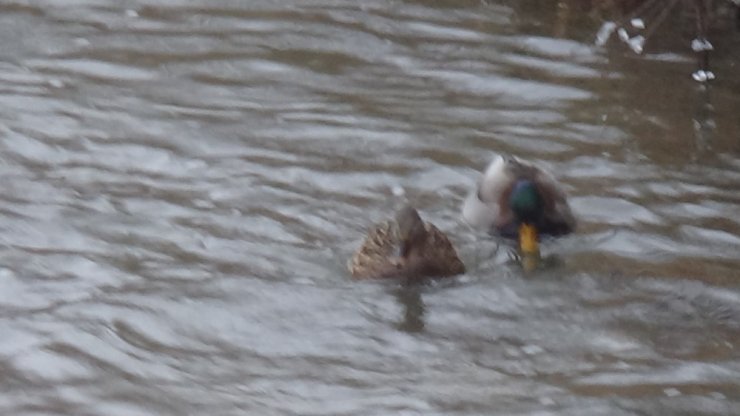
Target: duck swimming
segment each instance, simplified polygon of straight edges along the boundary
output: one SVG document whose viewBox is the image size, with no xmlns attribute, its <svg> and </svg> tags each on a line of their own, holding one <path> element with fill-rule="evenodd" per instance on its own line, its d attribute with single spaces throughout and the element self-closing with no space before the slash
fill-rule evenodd
<svg viewBox="0 0 740 416">
<path fill-rule="evenodd" d="M 540 236 L 561 236 L 572 232 L 577 224 L 567 200 L 567 196 L 561 185 L 552 174 L 540 167 L 515 157 L 497 155 L 482 174 L 476 187 L 465 200 L 462 210 L 463 219 L 473 227 L 507 238 L 518 238 L 520 253 L 525 254 L 539 254 L 538 240 Z"/>
<path fill-rule="evenodd" d="M 363 243 L 350 260 L 348 266 L 353 277 L 358 279 L 371 278 L 398 278 L 445 277 L 465 273 L 465 267 L 452 244 L 444 233 L 431 223 L 423 221 L 414 207 L 406 205 L 396 212 L 395 218 L 376 225 L 370 230 Z"/>
</svg>

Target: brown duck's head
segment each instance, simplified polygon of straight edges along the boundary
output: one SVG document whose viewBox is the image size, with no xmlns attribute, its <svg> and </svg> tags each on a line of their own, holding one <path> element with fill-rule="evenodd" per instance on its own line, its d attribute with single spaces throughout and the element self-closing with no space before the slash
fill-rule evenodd
<svg viewBox="0 0 740 416">
<path fill-rule="evenodd" d="M 408 258 L 414 247 L 422 244 L 427 236 L 427 232 L 423 222 L 416 209 L 408 205 L 407 204 L 396 212 L 396 219 L 399 243 L 398 252 L 399 257 Z"/>
</svg>

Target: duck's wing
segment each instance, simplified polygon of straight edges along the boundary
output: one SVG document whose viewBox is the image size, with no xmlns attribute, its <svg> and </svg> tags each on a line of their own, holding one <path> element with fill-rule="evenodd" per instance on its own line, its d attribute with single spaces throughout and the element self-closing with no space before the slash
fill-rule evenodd
<svg viewBox="0 0 740 416">
<path fill-rule="evenodd" d="M 349 261 L 348 267 L 353 277 L 358 278 L 382 277 L 397 268 L 397 265 L 392 261 L 395 247 L 398 243 L 395 230 L 395 222 L 391 221 L 385 221 L 371 228 L 363 242 Z"/>
<path fill-rule="evenodd" d="M 465 273 L 466 269 L 464 264 L 460 259 L 454 246 L 445 233 L 432 224 L 427 222 L 425 226 L 427 230 L 427 237 L 424 249 L 424 259 L 431 265 L 434 270 L 430 273 L 439 276 L 452 276 Z"/>
<path fill-rule="evenodd" d="M 576 228 L 576 221 L 568 202 L 566 193 L 561 184 L 555 179 L 553 175 L 541 168 L 537 168 L 534 181 L 543 197 L 545 206 L 543 223 L 541 233 L 552 235 L 561 235 L 570 233 Z"/>
</svg>

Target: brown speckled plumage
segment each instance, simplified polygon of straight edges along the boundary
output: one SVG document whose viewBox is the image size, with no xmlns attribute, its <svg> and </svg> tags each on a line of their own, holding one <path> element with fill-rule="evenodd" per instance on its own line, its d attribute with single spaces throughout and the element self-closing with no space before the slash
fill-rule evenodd
<svg viewBox="0 0 740 416">
<path fill-rule="evenodd" d="M 452 244 L 444 233 L 432 224 L 428 222 L 423 222 L 425 233 L 410 244 L 409 254 L 405 257 L 399 256 L 399 249 L 403 243 L 399 233 L 399 225 L 397 220 L 389 220 L 376 225 L 370 230 L 363 243 L 350 260 L 348 266 L 353 278 L 399 278 L 440 277 L 453 276 L 465 272 L 465 267 Z M 421 221 L 417 215 L 415 221 Z"/>
</svg>

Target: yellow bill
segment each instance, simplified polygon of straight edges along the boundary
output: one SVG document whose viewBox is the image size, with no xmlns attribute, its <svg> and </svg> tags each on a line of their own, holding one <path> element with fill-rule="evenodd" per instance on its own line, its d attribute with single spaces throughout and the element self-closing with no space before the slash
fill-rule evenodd
<svg viewBox="0 0 740 416">
<path fill-rule="evenodd" d="M 520 224 L 519 235 L 520 250 L 523 255 L 539 255 L 539 249 L 537 231 L 535 226 L 528 224 Z"/>
</svg>

